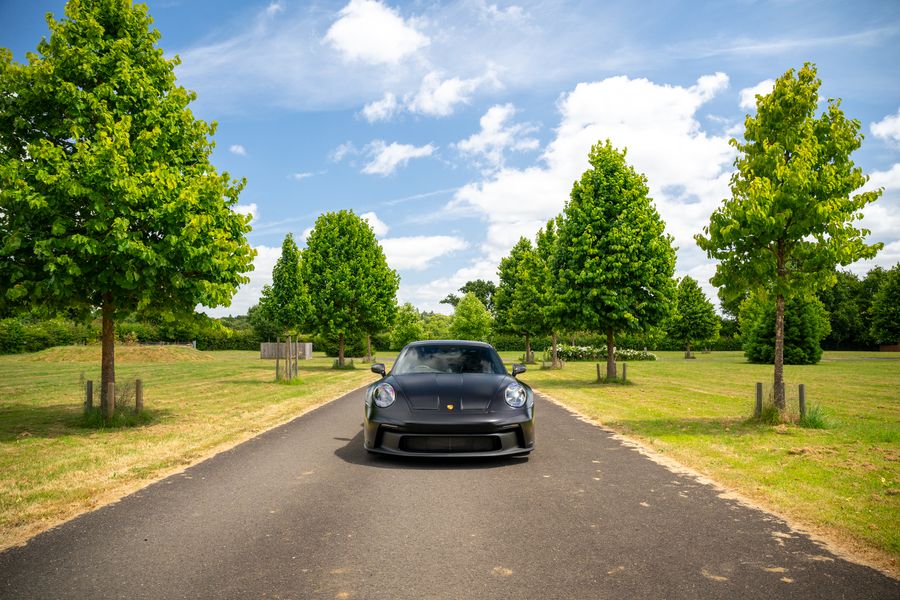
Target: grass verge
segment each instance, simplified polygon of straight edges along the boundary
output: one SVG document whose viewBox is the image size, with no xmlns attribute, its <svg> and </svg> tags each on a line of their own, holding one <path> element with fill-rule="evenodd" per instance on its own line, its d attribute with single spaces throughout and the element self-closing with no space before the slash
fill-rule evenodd
<svg viewBox="0 0 900 600">
<path fill-rule="evenodd" d="M 791 426 L 752 419 L 755 381 L 768 382 L 772 377 L 772 366 L 748 364 L 740 352 L 699 354 L 696 360 L 684 360 L 681 352 L 660 352 L 660 361 L 628 363 L 628 385 L 597 385 L 595 362 L 568 362 L 563 370 L 532 369 L 520 376 L 528 384 L 610 428 L 635 439 L 802 526 L 854 552 L 858 556 L 896 575 L 900 574 L 900 434 L 900 359 L 875 352 L 826 352 L 820 365 L 785 367 L 788 383 L 805 383 L 811 408 L 805 422 Z M 506 360 L 513 361 L 516 353 L 503 353 Z"/>
<path fill-rule="evenodd" d="M 145 412 L 139 417 L 122 410 L 122 427 L 93 427 L 92 416 L 83 414 L 82 379 L 95 380 L 95 396 L 99 387 L 99 356 L 93 347 L 57 348 L 29 355 L 0 356 L 0 549 L 14 545 L 75 515 L 113 501 L 149 483 L 288 420 L 307 409 L 378 378 L 367 370 L 345 371 L 331 369 L 331 360 L 322 356 L 300 363 L 300 382 L 289 385 L 274 382 L 274 361 L 260 360 L 255 352 L 199 352 L 189 348 L 117 347 L 117 382 L 121 385 L 140 376 L 143 380 Z"/>
</svg>

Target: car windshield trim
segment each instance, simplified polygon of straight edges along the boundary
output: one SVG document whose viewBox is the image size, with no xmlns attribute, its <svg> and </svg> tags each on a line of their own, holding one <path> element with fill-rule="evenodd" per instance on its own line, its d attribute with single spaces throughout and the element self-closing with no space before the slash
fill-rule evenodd
<svg viewBox="0 0 900 600">
<path fill-rule="evenodd" d="M 430 345 L 424 344 L 407 347 L 398 358 L 392 370 L 392 375 L 427 374 L 480 374 L 507 375 L 506 370 L 498 354 L 492 347 L 461 344 L 438 344 Z"/>
</svg>

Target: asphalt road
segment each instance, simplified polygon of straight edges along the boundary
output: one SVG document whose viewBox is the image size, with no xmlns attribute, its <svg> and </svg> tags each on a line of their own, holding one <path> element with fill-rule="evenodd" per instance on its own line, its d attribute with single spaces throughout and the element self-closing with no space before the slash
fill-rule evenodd
<svg viewBox="0 0 900 600">
<path fill-rule="evenodd" d="M 154 598 L 279 598 L 448 599 L 467 598 L 564 599 L 639 598 L 900 598 L 900 583 L 873 570 L 842 560 L 772 516 L 719 497 L 717 490 L 672 472 L 555 405 L 538 398 L 538 447 L 529 459 L 439 462 L 372 458 L 362 449 L 362 394 L 358 391 L 104 508 L 82 516 L 33 539 L 28 545 L 0 553 L 0 598 Z"/>
</svg>

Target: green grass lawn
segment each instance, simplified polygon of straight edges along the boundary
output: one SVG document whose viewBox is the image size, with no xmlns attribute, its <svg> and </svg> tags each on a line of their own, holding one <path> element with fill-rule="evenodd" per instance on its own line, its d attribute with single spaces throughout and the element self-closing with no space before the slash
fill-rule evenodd
<svg viewBox="0 0 900 600">
<path fill-rule="evenodd" d="M 11 546 L 76 514 L 114 500 L 157 479 L 293 417 L 304 410 L 377 378 L 364 364 L 354 371 L 331 370 L 331 360 L 322 357 L 300 362 L 300 384 L 288 385 L 274 383 L 274 361 L 258 359 L 258 352 L 199 352 L 186 348 L 117 348 L 117 384 L 140 377 L 144 380 L 145 403 L 151 422 L 140 427 L 99 430 L 81 427 L 81 377 L 95 381 L 95 395 L 99 395 L 99 347 L 71 347 L 24 355 L 0 356 L 0 548 Z"/>
<path fill-rule="evenodd" d="M 756 381 L 771 383 L 773 367 L 748 364 L 740 352 L 697 353 L 697 360 L 683 360 L 681 352 L 660 352 L 660 361 L 628 363 L 629 385 L 597 385 L 595 363 L 568 363 L 563 370 L 542 370 L 539 365 L 529 367 L 522 380 L 610 428 L 634 438 L 759 503 L 845 545 L 896 573 L 900 556 L 900 377 L 900 355 L 857 352 L 826 352 L 820 365 L 785 367 L 786 382 L 807 385 L 807 403 L 820 406 L 827 416 L 827 429 L 807 429 L 791 425 L 771 426 L 748 421 L 753 412 Z M 522 353 L 503 353 L 505 361 L 518 360 Z"/>
</svg>

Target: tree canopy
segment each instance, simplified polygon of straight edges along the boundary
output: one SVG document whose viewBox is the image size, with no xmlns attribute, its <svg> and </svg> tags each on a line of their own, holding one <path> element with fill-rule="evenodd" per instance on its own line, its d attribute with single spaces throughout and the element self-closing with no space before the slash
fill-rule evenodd
<svg viewBox="0 0 900 600">
<path fill-rule="evenodd" d="M 675 309 L 670 320 L 668 330 L 669 336 L 683 344 L 686 351 L 685 358 L 691 358 L 692 345 L 715 339 L 718 335 L 720 327 L 720 320 L 715 311 L 714 307 L 698 284 L 696 280 L 688 276 L 683 276 L 679 282 L 676 293 Z"/>
<path fill-rule="evenodd" d="M 459 290 L 463 295 L 470 292 L 474 293 L 482 302 L 489 311 L 493 312 L 493 295 L 496 290 L 496 285 L 492 282 L 487 280 L 477 279 L 468 281 Z M 461 298 L 458 295 L 450 293 L 439 303 L 452 305 L 455 308 Z"/>
<path fill-rule="evenodd" d="M 491 331 L 491 316 L 487 309 L 474 293 L 470 292 L 462 297 L 456 307 L 453 318 L 450 324 L 450 336 L 455 339 L 481 341 L 487 341 Z"/>
<path fill-rule="evenodd" d="M 0 304 L 22 302 L 84 315 L 99 307 L 103 316 L 102 394 L 114 380 L 114 320 L 132 311 L 176 313 L 191 313 L 198 303 L 211 307 L 228 304 L 239 285 L 246 282 L 255 253 L 246 240 L 250 217 L 233 211 L 244 183 L 218 173 L 210 162 L 215 124 L 196 119 L 188 107 L 196 95 L 175 84 L 174 70 L 179 58 L 166 59 L 146 7 L 123 0 L 80 0 L 67 3 L 63 20 L 49 16 L 50 40 L 42 40 L 26 64 L 14 63 L 10 50 L 0 49 L 0 287 Z"/>
<path fill-rule="evenodd" d="M 886 272 L 877 291 L 874 296 L 871 307 L 872 317 L 872 334 L 878 343 L 885 344 L 895 344 L 900 343 L 900 262 L 892 268 Z"/>
<path fill-rule="evenodd" d="M 783 366 L 784 299 L 833 285 L 835 267 L 873 256 L 882 245 L 864 243 L 868 231 L 853 226 L 865 206 L 878 198 L 882 190 L 855 193 L 868 179 L 849 157 L 861 145 L 860 121 L 846 118 L 840 107 L 840 100 L 829 99 L 824 113 L 816 117 L 821 81 L 817 78 L 815 66 L 808 63 L 795 74 L 793 68 L 777 79 L 772 93 L 758 97 L 756 115 L 747 115 L 743 142 L 732 138 L 731 143 L 738 151 L 731 183 L 732 197 L 713 213 L 703 235 L 696 235 L 696 241 L 709 257 L 719 261 L 712 284 L 725 288 L 729 297 L 747 290 L 764 290 L 776 299 L 775 340 L 775 404 L 780 409 L 784 409 Z"/>
<path fill-rule="evenodd" d="M 668 317 L 674 290 L 673 276 L 675 259 L 671 236 L 665 234 L 665 225 L 650 199 L 645 176 L 636 172 L 625 160 L 626 151 L 617 151 L 608 140 L 593 146 L 589 155 L 590 168 L 574 184 L 559 227 L 557 249 L 553 261 L 553 270 L 557 275 L 556 291 L 562 311 L 561 319 L 570 330 L 605 332 L 607 336 L 607 379 L 615 379 L 614 336 L 616 331 L 640 331 L 660 323 Z"/>
<path fill-rule="evenodd" d="M 388 328 L 393 321 L 396 310 L 396 294 L 399 284 L 399 276 L 388 265 L 383 251 L 376 238 L 370 225 L 352 211 L 343 210 L 320 214 L 309 236 L 301 265 L 301 271 L 309 296 L 308 322 L 314 331 L 329 338 L 337 338 L 339 346 L 338 363 L 344 365 L 344 341 L 346 337 L 374 333 Z"/>
<path fill-rule="evenodd" d="M 499 283 L 493 295 L 493 300 L 495 320 L 495 329 L 499 331 L 518 334 L 520 333 L 510 321 L 510 313 L 515 295 L 515 290 L 519 282 L 519 265 L 526 255 L 532 252 L 533 248 L 530 240 L 523 236 L 518 241 L 511 250 L 509 255 L 501 259 L 498 269 Z"/>
<path fill-rule="evenodd" d="M 399 307 L 397 314 L 390 336 L 391 349 L 399 350 L 409 343 L 415 341 L 420 340 L 424 338 L 424 328 L 418 310 L 410 303 L 406 303 Z"/>
<path fill-rule="evenodd" d="M 784 363 L 805 365 L 818 363 L 822 355 L 821 341 L 827 336 L 830 328 L 828 315 L 820 301 L 813 295 L 795 295 L 788 299 L 785 304 Z M 744 353 L 751 363 L 773 364 L 775 357 L 775 301 L 763 293 L 757 293 L 746 300 L 742 306 L 741 315 L 741 328 Z"/>
<path fill-rule="evenodd" d="M 288 233 L 283 241 L 281 254 L 273 268 L 272 285 L 263 287 L 260 303 L 262 314 L 267 315 L 277 325 L 280 334 L 291 332 L 298 333 L 309 311 L 309 297 L 302 276 L 301 268 L 302 260 L 301 253 L 294 240 L 292 234 Z"/>
</svg>

